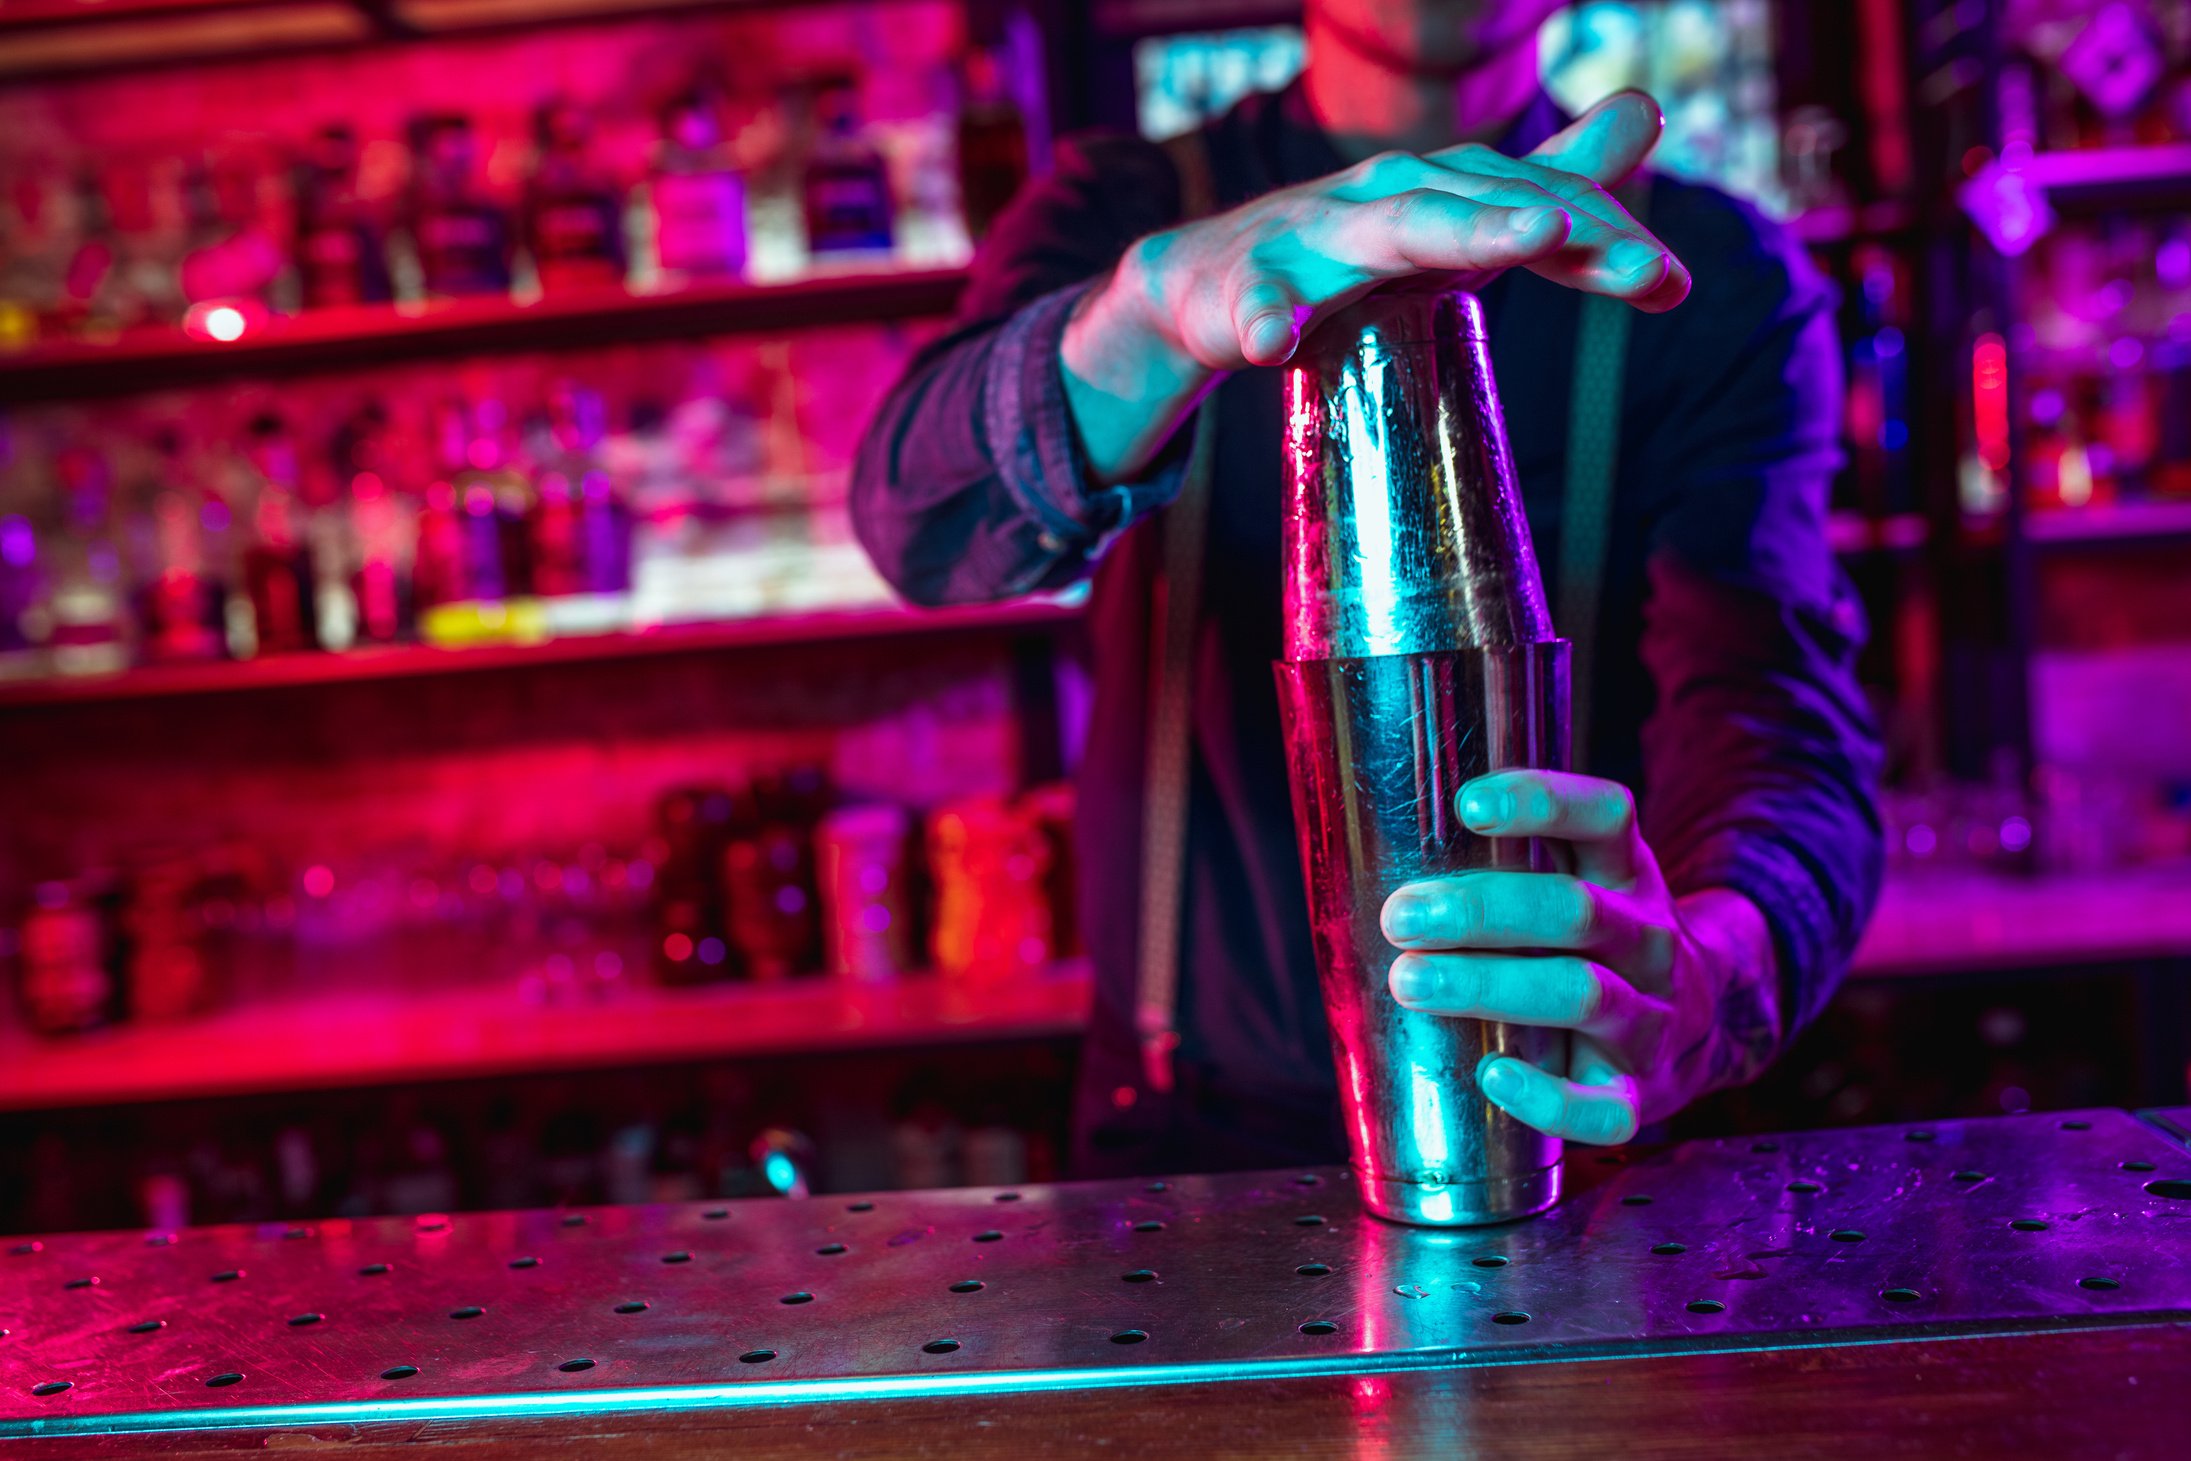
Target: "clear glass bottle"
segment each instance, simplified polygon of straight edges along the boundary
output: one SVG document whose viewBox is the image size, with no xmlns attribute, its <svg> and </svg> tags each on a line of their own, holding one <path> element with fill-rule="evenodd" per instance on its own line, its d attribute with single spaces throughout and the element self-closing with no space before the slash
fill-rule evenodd
<svg viewBox="0 0 2191 1461">
<path fill-rule="evenodd" d="M 648 188 L 659 268 L 666 281 L 743 274 L 747 258 L 744 180 L 732 164 L 714 94 L 697 87 L 675 98 L 662 112 L 660 139 Z"/>
<path fill-rule="evenodd" d="M 857 79 L 847 77 L 826 79 L 815 88 L 813 103 L 815 134 L 802 183 L 808 251 L 815 256 L 890 252 L 894 245 L 894 203 L 885 159 L 864 137 Z"/>
<path fill-rule="evenodd" d="M 535 155 L 525 206 L 526 241 L 540 289 L 548 295 L 619 287 L 625 280 L 626 262 L 621 201 L 616 188 L 604 177 L 592 152 L 593 130 L 590 115 L 567 99 L 555 98 L 541 104 L 534 116 Z"/>
<path fill-rule="evenodd" d="M 478 143 L 470 120 L 459 115 L 439 114 L 414 118 L 410 128 L 412 159 L 410 230 L 422 287 L 430 298 L 508 293 L 511 283 L 511 228 L 506 212 L 478 190 Z"/>
</svg>

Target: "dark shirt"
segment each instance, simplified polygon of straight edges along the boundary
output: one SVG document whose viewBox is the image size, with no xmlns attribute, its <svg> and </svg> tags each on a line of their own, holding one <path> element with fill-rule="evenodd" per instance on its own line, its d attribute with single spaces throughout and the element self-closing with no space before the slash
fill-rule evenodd
<svg viewBox="0 0 2191 1461">
<path fill-rule="evenodd" d="M 1080 1165 L 1083 1171 L 1215 1168 L 1328 1160 L 1341 1155 L 1333 1070 L 1306 915 L 1270 664 L 1280 656 L 1280 372 L 1247 370 L 1219 385 L 1210 523 L 1193 668 L 1193 744 L 1184 896 L 1176 1095 L 1159 1100 L 1141 1084 L 1133 1018 L 1157 511 L 1179 488 L 1185 430 L 1139 482 L 1094 489 L 1066 407 L 1058 345 L 1069 310 L 1133 240 L 1179 222 L 1182 190 L 1169 153 L 1140 139 L 1103 135 L 1070 142 L 998 222 L 976 262 L 957 328 L 918 357 L 869 428 L 850 489 L 858 533 L 882 572 L 912 601 L 929 604 L 1001 598 L 1093 576 L 1094 709 L 1079 781 L 1080 904 L 1098 986 L 1082 1075 Z M 1632 322 L 1610 535 L 1594 637 L 1593 732 L 1576 765 L 1635 789 L 1646 834 L 1677 894 L 1716 885 L 1746 893 L 1766 914 L 1778 951 L 1789 1034 L 1831 994 L 1877 894 L 1882 848 L 1874 801 L 1878 742 L 1851 668 L 1863 621 L 1824 536 L 1828 485 L 1837 466 L 1842 384 L 1830 289 L 1786 232 L 1716 189 L 1661 177 L 1651 180 L 1649 225 L 1691 268 L 1695 291 L 1679 309 Z M 1536 547 L 1555 581 L 1580 296 L 1522 271 L 1483 289 L 1495 370 Z M 1295 89 L 1250 99 L 1204 130 L 1218 207 L 1339 170 L 1344 164 Z M 1560 124 L 1542 98 L 1501 146 L 1524 153 Z"/>
</svg>

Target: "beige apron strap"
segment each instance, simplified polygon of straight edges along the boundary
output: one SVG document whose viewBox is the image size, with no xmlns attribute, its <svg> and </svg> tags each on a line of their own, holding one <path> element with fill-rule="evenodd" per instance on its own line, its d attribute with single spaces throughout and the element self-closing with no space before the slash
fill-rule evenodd
<svg viewBox="0 0 2191 1461">
<path fill-rule="evenodd" d="M 1560 529 L 1555 625 L 1571 643 L 1571 715 L 1573 763 L 1578 770 L 1588 771 L 1595 647 L 1619 458 L 1626 353 L 1635 310 L 1623 301 L 1588 294 L 1581 299 L 1567 447 L 1567 469 Z M 1617 192 L 1621 202 L 1639 222 L 1647 222 L 1649 187 L 1648 177 L 1639 177 Z"/>
<path fill-rule="evenodd" d="M 1173 1052 L 1178 1044 L 1177 1005 L 1192 748 L 1192 666 L 1211 484 L 1215 405 L 1212 395 L 1199 408 L 1180 494 L 1160 520 L 1162 549 L 1152 603 L 1151 690 L 1144 793 L 1136 1004 L 1136 1021 L 1145 1083 L 1158 1094 L 1173 1089 Z M 1192 132 L 1163 143 L 1179 175 L 1183 222 L 1207 215 L 1216 209 L 1207 149 L 1200 132 Z"/>
</svg>

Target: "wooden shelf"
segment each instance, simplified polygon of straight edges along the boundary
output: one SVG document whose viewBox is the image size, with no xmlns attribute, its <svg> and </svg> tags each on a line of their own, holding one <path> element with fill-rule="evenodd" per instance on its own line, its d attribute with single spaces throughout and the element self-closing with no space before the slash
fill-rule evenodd
<svg viewBox="0 0 2191 1461">
<path fill-rule="evenodd" d="M 419 645 L 230 662 L 140 667 L 112 675 L 46 678 L 0 685 L 0 711 L 23 707 L 141 701 L 637 658 L 928 635 L 1038 631 L 1075 623 L 1082 613 L 1076 600 L 1042 598 L 931 611 L 897 608 L 841 611 L 669 627 L 649 631 L 551 640 L 534 644 L 445 649 Z"/>
<path fill-rule="evenodd" d="M 18 1040 L 0 1047 L 0 1110 L 31 1110 L 329 1089 L 656 1064 L 1073 1038 L 1085 1029 L 1091 984 L 1086 966 L 1073 962 L 987 989 L 925 975 L 878 987 L 813 978 L 775 986 L 729 985 L 682 990 L 648 989 L 600 1002 L 555 1006 L 527 1005 L 513 990 L 473 991 L 399 1001 L 373 996 L 333 997 L 259 1006 L 172 1025 L 135 1025 L 59 1041 Z"/>
<path fill-rule="evenodd" d="M 648 295 L 619 289 L 521 304 L 503 297 L 441 301 L 414 307 L 378 306 L 328 310 L 270 319 L 233 342 L 217 342 L 165 327 L 131 332 L 110 342 L 54 342 L 0 354 L 0 398 L 16 402 L 82 398 L 203 384 L 214 379 L 352 368 L 481 352 L 549 349 L 941 316 L 950 312 L 966 280 L 960 268 L 818 275 L 778 284 L 708 283 Z"/>
<path fill-rule="evenodd" d="M 2028 512 L 2024 519 L 2024 533 L 2034 544 L 2044 546 L 2123 546 L 2191 540 L 2191 502 L 2129 502 L 2104 506 Z"/>
<path fill-rule="evenodd" d="M 1878 911 L 1855 955 L 1852 978 L 1891 978 L 2142 960 L 2191 958 L 2191 867 L 2085 876 L 2054 875 L 2025 877 L 1962 871 L 1889 876 Z"/>
</svg>

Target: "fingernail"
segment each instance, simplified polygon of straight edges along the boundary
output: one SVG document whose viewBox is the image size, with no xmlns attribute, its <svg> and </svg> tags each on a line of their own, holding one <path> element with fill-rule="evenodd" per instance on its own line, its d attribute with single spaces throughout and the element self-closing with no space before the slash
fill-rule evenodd
<svg viewBox="0 0 2191 1461">
<path fill-rule="evenodd" d="M 1486 831 L 1505 825 L 1514 815 L 1513 796 L 1505 789 L 1471 786 L 1464 789 L 1461 795 L 1460 811 L 1463 821 L 1475 830 Z"/>
<path fill-rule="evenodd" d="M 1511 1098 L 1519 1094 L 1521 1086 L 1518 1074 L 1507 1061 L 1495 1059 L 1486 1064 L 1478 1073 L 1478 1084 L 1486 1095 L 1492 1099 Z"/>
<path fill-rule="evenodd" d="M 1432 991 L 1433 980 L 1429 970 L 1417 959 L 1404 956 L 1395 961 L 1390 970 L 1389 980 L 1391 991 L 1395 999 L 1403 1004 L 1416 1004 L 1426 999 Z"/>
<path fill-rule="evenodd" d="M 1414 893 L 1403 891 L 1394 894 L 1387 902 L 1383 912 L 1384 928 L 1388 938 L 1396 942 L 1411 940 L 1422 936 L 1428 932 L 1429 910 L 1424 900 Z"/>
<path fill-rule="evenodd" d="M 1632 281 L 1655 275 L 1661 271 L 1664 254 L 1661 249 L 1637 239 L 1622 239 L 1611 246 L 1607 254 L 1608 271 L 1619 278 Z"/>
</svg>

